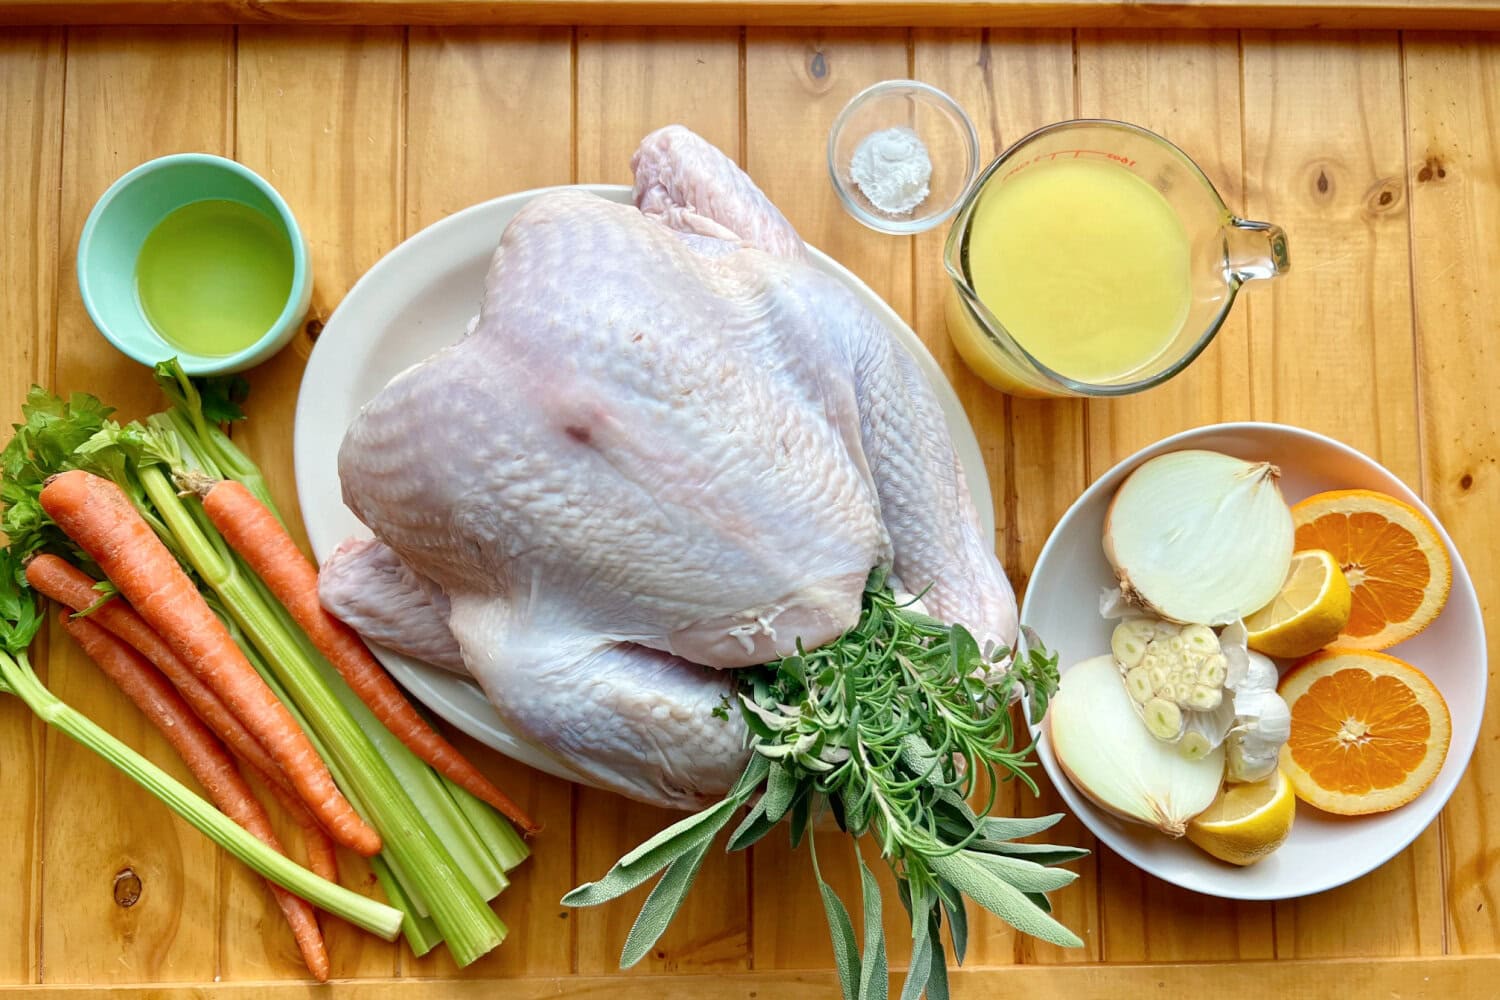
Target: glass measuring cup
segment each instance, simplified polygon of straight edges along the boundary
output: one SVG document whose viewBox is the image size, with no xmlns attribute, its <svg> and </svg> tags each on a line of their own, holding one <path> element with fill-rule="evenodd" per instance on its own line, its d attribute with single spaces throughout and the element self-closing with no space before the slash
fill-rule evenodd
<svg viewBox="0 0 1500 1000">
<path fill-rule="evenodd" d="M 1029 396 L 1112 396 L 1130 394 L 1160 384 L 1185 368 L 1209 344 L 1224 321 L 1242 284 L 1249 280 L 1275 277 L 1289 269 L 1286 235 L 1277 225 L 1240 219 L 1231 212 L 1201 169 L 1180 149 L 1161 136 L 1129 123 L 1100 119 L 1061 122 L 1041 128 L 1013 144 L 981 174 L 958 209 L 945 248 L 945 267 L 951 279 L 946 305 L 947 331 L 970 369 L 993 386 L 1011 394 Z M 1143 366 L 1106 382 L 1081 381 L 1047 367 L 1007 330 L 978 296 L 968 268 L 969 238 L 977 207 L 987 193 L 1030 167 L 1061 158 L 1104 159 L 1135 174 L 1160 193 L 1178 217 L 1188 238 L 1191 297 L 1187 316 L 1166 348 Z"/>
</svg>

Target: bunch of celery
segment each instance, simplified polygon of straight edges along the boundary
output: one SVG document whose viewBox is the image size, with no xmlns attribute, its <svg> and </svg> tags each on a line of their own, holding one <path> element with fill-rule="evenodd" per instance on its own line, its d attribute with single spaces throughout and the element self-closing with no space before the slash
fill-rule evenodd
<svg viewBox="0 0 1500 1000">
<path fill-rule="evenodd" d="M 198 585 L 261 675 L 302 726 L 347 798 L 382 837 L 384 848 L 373 865 L 391 902 L 402 911 L 405 937 L 418 955 L 445 940 L 459 965 L 468 964 L 502 942 L 507 930 L 487 903 L 508 885 L 507 872 L 527 856 L 527 847 L 506 819 L 418 759 L 377 720 L 208 521 L 197 498 L 179 492 L 174 478 L 192 474 L 239 480 L 274 512 L 276 508 L 260 471 L 219 426 L 243 417 L 232 394 L 244 383 L 218 380 L 195 385 L 173 360 L 157 366 L 156 380 L 172 405 L 165 411 L 124 427 L 108 419 L 111 411 L 91 396 L 76 395 L 66 402 L 34 387 L 24 408 L 25 420 L 4 453 L 3 526 L 17 562 L 45 549 L 89 569 L 88 561 L 47 518 L 36 498 L 47 476 L 76 467 L 107 477 L 119 485 Z"/>
</svg>

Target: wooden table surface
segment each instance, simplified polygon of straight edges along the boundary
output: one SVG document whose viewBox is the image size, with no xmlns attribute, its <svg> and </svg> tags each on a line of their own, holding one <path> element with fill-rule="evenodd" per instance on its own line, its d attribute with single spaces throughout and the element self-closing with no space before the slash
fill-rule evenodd
<svg viewBox="0 0 1500 1000">
<path fill-rule="evenodd" d="M 947 370 L 978 431 L 994 487 L 1003 561 L 1019 588 L 1056 518 L 1094 477 L 1139 446 L 1186 427 L 1227 419 L 1273 419 L 1320 430 L 1374 455 L 1424 494 L 1455 536 L 1497 635 L 1500 489 L 1500 36 L 1182 31 L 541 27 L 212 27 L 0 30 L 0 414 L 16 415 L 28 382 L 97 393 L 134 416 L 156 405 L 148 373 L 114 353 L 89 325 L 73 274 L 74 251 L 86 212 L 110 181 L 143 159 L 178 150 L 204 150 L 236 157 L 269 178 L 289 200 L 311 242 L 317 279 L 311 320 L 291 348 L 252 375 L 251 418 L 238 435 L 268 472 L 284 508 L 295 509 L 289 434 L 301 370 L 320 326 L 353 280 L 404 237 L 470 203 L 512 191 L 572 181 L 626 181 L 632 148 L 651 127 L 683 121 L 737 156 L 807 239 L 848 265 L 909 320 Z M 1163 132 L 1199 160 L 1233 208 L 1287 228 L 1295 268 L 1286 278 L 1244 294 L 1213 347 L 1169 386 L 1125 400 L 1089 403 L 1017 401 L 988 390 L 961 367 L 943 334 L 939 232 L 909 239 L 874 235 L 843 214 L 825 176 L 823 145 L 831 118 L 854 92 L 877 79 L 917 76 L 955 94 L 975 118 L 987 158 L 1036 125 L 1075 116 L 1121 117 Z M 1493 693 L 1475 759 L 1441 819 L 1389 864 L 1346 888 L 1283 903 L 1233 903 L 1174 890 L 1101 848 L 1055 905 L 1086 946 L 1067 953 L 976 917 L 959 995 L 1112 996 L 1242 990 L 1281 996 L 1494 997 L 1499 979 L 1500 725 Z M 87 753 L 5 701 L 0 717 L 0 983 L 55 987 L 197 983 L 196 997 L 304 996 L 299 961 L 261 882 Z M 668 814 L 554 780 L 481 752 L 481 761 L 548 826 L 499 908 L 513 936 L 491 956 L 460 972 L 442 951 L 423 960 L 334 923 L 328 933 L 335 977 L 389 981 L 334 988 L 336 996 L 490 996 L 499 986 L 448 981 L 519 976 L 504 995 L 530 997 L 588 990 L 619 997 L 826 996 L 834 987 L 826 932 L 805 859 L 769 839 L 749 855 L 711 856 L 678 923 L 635 972 L 614 970 L 633 905 L 566 913 L 558 897 L 667 822 Z M 184 771 L 131 707 L 55 632 L 42 658 L 51 689 L 179 775 Z M 1030 814 L 1058 807 L 1051 793 L 1004 804 Z M 134 906 L 117 901 L 117 883 L 133 874 L 141 888 Z M 364 886 L 369 870 L 345 855 L 344 881 Z M 1068 820 L 1059 841 L 1093 846 L 1085 830 Z M 905 961 L 893 906 L 892 965 Z M 835 875 L 849 889 L 852 858 Z"/>
</svg>

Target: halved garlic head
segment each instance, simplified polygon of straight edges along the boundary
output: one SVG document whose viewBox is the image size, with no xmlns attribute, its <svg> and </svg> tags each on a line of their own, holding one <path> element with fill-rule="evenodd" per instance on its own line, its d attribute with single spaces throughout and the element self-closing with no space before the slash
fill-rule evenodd
<svg viewBox="0 0 1500 1000">
<path fill-rule="evenodd" d="M 1250 462 L 1212 451 L 1190 450 L 1159 455 L 1136 468 L 1116 492 L 1105 520 L 1103 546 L 1128 601 L 1146 612 L 1175 622 L 1223 625 L 1243 618 L 1269 603 L 1279 592 L 1290 565 L 1294 532 L 1292 517 L 1277 484 L 1279 472 L 1272 464 Z"/>
<path fill-rule="evenodd" d="M 1213 629 L 1199 624 L 1180 626 L 1167 621 L 1140 618 L 1123 621 L 1114 628 L 1110 649 L 1124 677 L 1126 689 L 1151 733 L 1159 739 L 1171 742 L 1179 739 L 1185 731 L 1185 711 L 1208 712 L 1220 707 L 1229 665 Z"/>
</svg>

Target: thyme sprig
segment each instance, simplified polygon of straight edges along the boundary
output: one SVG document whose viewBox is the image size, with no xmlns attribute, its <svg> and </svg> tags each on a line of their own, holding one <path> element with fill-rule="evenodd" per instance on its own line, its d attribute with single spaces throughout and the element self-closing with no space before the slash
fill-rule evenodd
<svg viewBox="0 0 1500 1000">
<path fill-rule="evenodd" d="M 966 896 L 1027 934 L 1068 947 L 1082 942 L 1051 916 L 1046 893 L 1074 881 L 1075 873 L 1052 867 L 1085 856 L 1083 849 L 1014 841 L 1050 828 L 1062 817 L 1012 818 L 989 817 L 1002 783 L 1016 777 L 1035 793 L 1029 743 L 1019 747 L 1010 705 L 1024 691 L 1033 724 L 1041 719 L 1058 679 L 1056 659 L 1031 635 L 1024 649 L 984 652 L 966 628 L 939 622 L 897 599 L 878 570 L 867 583 L 860 622 L 836 641 L 741 673 L 737 695 L 754 750 L 744 774 L 721 802 L 674 824 L 621 859 L 601 880 L 578 887 L 562 899 L 567 906 L 597 906 L 663 873 L 628 935 L 620 965 L 630 967 L 650 950 L 676 913 L 716 835 L 745 807 L 749 807 L 728 840 L 728 850 L 743 850 L 786 820 L 793 846 L 809 841 L 844 997 L 886 997 L 888 974 L 878 883 L 859 858 L 865 938 L 862 954 L 847 909 L 818 866 L 811 826 L 825 808 L 851 837 L 872 837 L 896 877 L 901 900 L 911 918 L 914 948 L 902 998 L 947 997 L 946 952 L 939 931 L 946 916 L 957 962 L 963 961 L 967 933 Z"/>
</svg>

